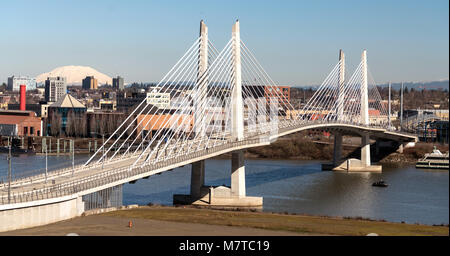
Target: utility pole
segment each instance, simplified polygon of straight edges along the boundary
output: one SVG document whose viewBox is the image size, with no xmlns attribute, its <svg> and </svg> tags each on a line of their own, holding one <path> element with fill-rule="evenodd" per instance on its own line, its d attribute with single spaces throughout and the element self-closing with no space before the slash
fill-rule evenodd
<svg viewBox="0 0 450 256">
<path fill-rule="evenodd" d="M 8 137 L 8 145 L 9 149 L 8 158 L 8 203 L 10 203 L 11 199 L 11 175 L 12 177 L 11 170 L 11 149 L 12 139 L 10 143 L 10 137 Z"/>
<path fill-rule="evenodd" d="M 45 164 L 46 162 L 45 169 L 45 183 L 47 183 L 48 167 L 48 153 L 47 146 L 46 144 L 45 151 L 46 155 L 45 156 L 45 161 L 46 159 Z"/>
<path fill-rule="evenodd" d="M 102 134 L 102 142 L 103 140 L 102 146 L 103 144 L 102 149 L 103 153 L 102 160 L 102 169 L 104 169 L 104 164 L 105 156 L 104 147 L 105 149 L 104 140 L 104 134 Z"/>
<path fill-rule="evenodd" d="M 72 177 L 74 174 L 74 140 L 72 140 Z"/>
<path fill-rule="evenodd" d="M 400 110 L 400 130 L 402 129 L 403 123 L 403 81 L 401 84 L 401 101 L 400 105 L 401 103 Z"/>
<path fill-rule="evenodd" d="M 391 126 L 391 82 L 389 82 L 388 100 L 388 127 L 390 130 Z"/>
</svg>

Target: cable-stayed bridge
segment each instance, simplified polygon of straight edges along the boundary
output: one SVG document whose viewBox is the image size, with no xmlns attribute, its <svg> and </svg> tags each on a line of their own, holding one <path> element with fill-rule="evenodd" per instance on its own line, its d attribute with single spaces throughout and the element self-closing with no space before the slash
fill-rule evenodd
<svg viewBox="0 0 450 256">
<path fill-rule="evenodd" d="M 110 200 L 112 188 L 192 163 L 190 195 L 174 195 L 174 202 L 226 206 L 262 206 L 262 198 L 246 196 L 245 187 L 244 149 L 268 145 L 280 137 L 304 130 L 326 130 L 334 133 L 335 145 L 333 167 L 344 169 L 348 171 L 381 171 L 381 167 L 370 165 L 370 140 L 390 140 L 402 143 L 417 140 L 414 135 L 398 132 L 391 128 L 387 107 L 383 103 L 367 64 L 367 54 L 364 50 L 360 62 L 353 74 L 346 80 L 345 59 L 344 53 L 340 51 L 339 60 L 307 104 L 301 108 L 293 108 L 285 92 L 273 81 L 241 38 L 238 20 L 233 26 L 231 38 L 220 52 L 208 38 L 208 29 L 202 20 L 200 27 L 200 35 L 152 91 L 149 98 L 144 99 L 85 164 L 11 181 L 6 184 L 0 184 L 0 230 L 43 224 L 79 215 L 89 207 L 84 207 L 92 194 L 99 193 L 105 207 Z M 206 159 L 231 152 L 231 187 L 208 187 L 204 183 Z M 342 161 L 341 156 L 343 135 L 361 136 L 361 160 Z M 42 221 L 33 221 L 36 215 L 45 215 Z M 18 216 L 24 217 L 18 225 Z"/>
</svg>

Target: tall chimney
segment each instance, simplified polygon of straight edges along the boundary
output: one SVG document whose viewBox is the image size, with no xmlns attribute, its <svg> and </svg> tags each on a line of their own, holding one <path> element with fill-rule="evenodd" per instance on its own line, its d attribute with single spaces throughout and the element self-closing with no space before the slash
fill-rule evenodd
<svg viewBox="0 0 450 256">
<path fill-rule="evenodd" d="M 20 85 L 20 110 L 26 110 L 26 85 Z"/>
</svg>

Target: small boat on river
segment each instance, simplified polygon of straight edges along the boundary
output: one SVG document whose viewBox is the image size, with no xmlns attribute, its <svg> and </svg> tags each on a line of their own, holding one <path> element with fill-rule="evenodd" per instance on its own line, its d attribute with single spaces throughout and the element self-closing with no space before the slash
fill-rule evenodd
<svg viewBox="0 0 450 256">
<path fill-rule="evenodd" d="M 381 180 L 376 182 L 375 181 L 372 185 L 372 186 L 383 187 L 387 187 L 388 185 L 388 184 L 384 182 L 386 181 Z"/>
</svg>

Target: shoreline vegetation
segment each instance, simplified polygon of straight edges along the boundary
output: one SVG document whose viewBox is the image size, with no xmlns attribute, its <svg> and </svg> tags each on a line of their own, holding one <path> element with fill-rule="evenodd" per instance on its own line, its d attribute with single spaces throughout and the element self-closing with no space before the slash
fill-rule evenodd
<svg viewBox="0 0 450 256">
<path fill-rule="evenodd" d="M 247 149 L 245 151 L 245 158 L 248 159 L 300 160 L 313 160 L 332 161 L 334 148 L 332 135 L 328 137 L 321 135 L 309 135 L 306 133 L 298 133 L 279 139 L 270 145 L 266 146 Z M 372 144 L 371 149 L 372 161 L 376 163 L 397 166 L 415 164 L 419 158 L 421 158 L 427 153 L 431 153 L 435 145 L 443 153 L 449 151 L 448 145 L 433 143 L 418 142 L 414 147 L 405 148 L 402 153 L 398 153 L 395 148 L 383 149 L 383 154 L 376 155 L 375 145 Z M 345 143 L 345 136 L 342 153 L 342 159 L 353 158 L 360 158 L 360 142 L 359 138 L 347 138 L 347 143 Z M 229 158 L 232 154 L 227 154 L 217 157 L 217 159 Z"/>
</svg>

